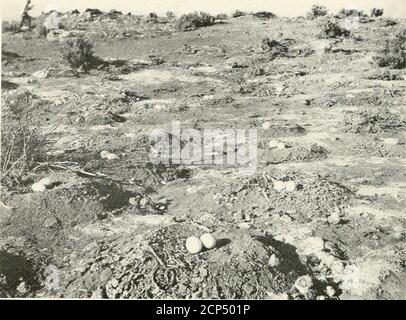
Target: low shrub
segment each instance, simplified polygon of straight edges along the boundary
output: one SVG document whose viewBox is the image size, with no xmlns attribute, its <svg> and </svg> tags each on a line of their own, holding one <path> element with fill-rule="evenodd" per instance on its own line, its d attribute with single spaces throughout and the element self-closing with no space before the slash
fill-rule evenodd
<svg viewBox="0 0 406 320">
<path fill-rule="evenodd" d="M 220 21 L 225 20 L 229 19 L 228 18 L 228 15 L 224 13 L 220 14 L 219 14 L 215 16 L 216 21 L 217 20 L 222 20 Z"/>
<path fill-rule="evenodd" d="M 403 28 L 392 38 L 386 41 L 386 43 L 375 58 L 376 63 L 380 67 L 389 67 L 395 69 L 401 69 L 406 68 L 406 28 Z"/>
<path fill-rule="evenodd" d="M 371 17 L 379 17 L 383 15 L 384 11 L 384 9 L 373 8 L 371 11 Z"/>
<path fill-rule="evenodd" d="M 330 19 L 324 23 L 320 26 L 321 30 L 321 32 L 320 37 L 325 38 L 347 37 L 350 35 L 350 31 L 340 26 L 338 22 L 334 19 Z"/>
<path fill-rule="evenodd" d="M 193 13 L 185 14 L 180 17 L 177 21 L 176 24 L 176 28 L 180 30 L 185 31 L 195 30 L 202 27 L 213 25 L 215 21 L 214 17 L 207 13 L 202 12 L 198 13 L 199 12 L 195 12 Z"/>
<path fill-rule="evenodd" d="M 253 16 L 261 19 L 270 19 L 276 17 L 276 15 L 274 13 L 266 11 L 259 11 L 261 12 L 254 13 Z"/>
<path fill-rule="evenodd" d="M 313 5 L 310 11 L 307 13 L 306 18 L 309 19 L 315 19 L 319 17 L 326 16 L 328 12 L 328 10 L 325 6 L 319 5 Z"/>
<path fill-rule="evenodd" d="M 246 14 L 246 13 L 239 10 L 235 10 L 237 11 L 234 11 L 231 15 L 232 18 L 236 18 L 238 17 L 245 16 Z"/>
<path fill-rule="evenodd" d="M 1 155 L 0 166 L 2 173 L 2 180 L 11 178 L 19 180 L 40 162 L 45 161 L 47 157 L 47 152 L 49 145 L 49 141 L 46 134 L 41 131 L 37 122 L 33 117 L 33 95 L 27 90 L 22 90 L 11 94 L 10 92 L 4 99 L 1 117 Z"/>
<path fill-rule="evenodd" d="M 67 38 L 62 44 L 61 51 L 63 58 L 68 64 L 72 69 L 77 69 L 81 68 L 85 71 L 89 71 L 94 65 L 97 60 L 94 55 L 93 50 L 93 45 L 89 38 L 83 34 L 79 34 L 73 38 Z"/>
<path fill-rule="evenodd" d="M 282 43 L 276 40 L 272 40 L 268 37 L 267 37 L 263 39 L 262 38 L 261 47 L 262 51 L 268 53 L 271 57 L 273 59 L 280 56 L 287 56 L 289 52 L 289 49 L 287 45 L 288 44 Z"/>
<path fill-rule="evenodd" d="M 176 19 L 176 15 L 171 11 L 167 11 L 169 12 L 166 12 L 166 18 L 169 20 L 174 20 Z"/>
</svg>

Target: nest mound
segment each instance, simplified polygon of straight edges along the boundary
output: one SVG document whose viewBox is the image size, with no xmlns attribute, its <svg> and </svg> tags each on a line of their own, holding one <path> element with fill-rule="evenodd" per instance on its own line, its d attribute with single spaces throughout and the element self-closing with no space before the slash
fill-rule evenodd
<svg viewBox="0 0 406 320">
<path fill-rule="evenodd" d="M 236 298 L 265 298 L 271 295 L 294 293 L 294 281 L 307 271 L 301 263 L 293 247 L 264 237 L 253 237 L 247 233 L 236 229 L 219 230 L 213 234 L 218 236 L 217 248 L 192 255 L 187 252 L 185 246 L 186 239 L 192 235 L 198 236 L 204 233 L 199 227 L 185 223 L 179 223 L 158 230 L 149 235 L 146 239 L 138 235 L 125 239 L 121 238 L 111 244 L 105 243 L 92 250 L 91 256 L 83 257 L 75 262 L 78 267 L 69 268 L 74 271 L 68 277 L 69 281 L 64 296 L 68 297 L 145 298 L 211 298 L 216 297 L 225 299 Z M 278 267 L 269 266 L 269 259 L 274 254 L 281 261 Z"/>
</svg>

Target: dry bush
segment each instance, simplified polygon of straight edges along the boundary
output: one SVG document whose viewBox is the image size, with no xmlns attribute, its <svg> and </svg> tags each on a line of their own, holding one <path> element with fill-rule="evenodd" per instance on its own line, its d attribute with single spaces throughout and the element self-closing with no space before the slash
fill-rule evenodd
<svg viewBox="0 0 406 320">
<path fill-rule="evenodd" d="M 363 12 L 356 9 L 350 9 L 352 8 L 345 9 L 347 8 L 342 8 L 335 17 L 341 19 L 343 19 L 349 17 L 358 17 L 365 16 L 365 14 Z"/>
<path fill-rule="evenodd" d="M 64 41 L 61 48 L 61 52 L 64 59 L 72 69 L 77 69 L 81 68 L 85 71 L 89 71 L 93 67 L 97 60 L 93 52 L 93 45 L 91 41 L 83 34 L 79 34 L 73 38 L 69 38 Z"/>
<path fill-rule="evenodd" d="M 307 19 L 315 19 L 322 16 L 326 16 L 328 12 L 328 10 L 325 6 L 319 5 L 313 5 L 310 11 L 306 14 Z"/>
<path fill-rule="evenodd" d="M 385 108 L 373 109 L 373 110 L 364 108 L 360 110 L 356 111 L 349 111 L 345 112 L 344 117 L 344 124 L 346 128 L 346 131 L 357 133 L 374 133 L 387 131 L 401 128 L 405 128 L 406 123 L 403 118 L 400 114 L 392 113 L 388 107 L 383 107 Z"/>
<path fill-rule="evenodd" d="M 199 12 L 195 12 L 193 13 L 185 14 L 180 17 L 177 21 L 176 24 L 176 28 L 183 31 L 195 30 L 202 27 L 209 26 L 213 25 L 215 21 L 214 17 L 207 13 L 202 12 L 198 13 Z"/>
<path fill-rule="evenodd" d="M 371 17 L 379 17 L 383 15 L 384 11 L 384 9 L 374 8 L 371 11 Z"/>
<path fill-rule="evenodd" d="M 15 33 L 19 31 L 20 30 L 19 25 L 17 22 L 13 21 L 11 22 L 3 21 L 2 24 L 2 33 L 6 32 L 10 32 Z"/>
<path fill-rule="evenodd" d="M 263 51 L 270 55 L 272 59 L 282 56 L 283 57 L 288 55 L 289 51 L 288 44 L 286 43 L 275 40 L 271 40 L 269 37 L 265 37 L 267 38 L 262 39 L 261 46 L 262 51 Z"/>
<path fill-rule="evenodd" d="M 167 11 L 169 12 L 166 12 L 166 18 L 169 20 L 174 20 L 176 19 L 176 15 L 171 11 Z"/>
<path fill-rule="evenodd" d="M 216 15 L 215 19 L 218 20 L 226 20 L 228 19 L 228 15 L 224 13 Z"/>
<path fill-rule="evenodd" d="M 277 16 L 273 13 L 268 11 L 259 11 L 261 12 L 254 13 L 253 16 L 261 19 L 270 19 L 275 17 Z"/>
<path fill-rule="evenodd" d="M 233 17 L 231 18 L 235 18 L 239 17 L 247 15 L 246 14 L 246 13 L 239 10 L 234 11 L 231 15 Z"/>
<path fill-rule="evenodd" d="M 395 69 L 401 69 L 406 68 L 406 28 L 403 28 L 392 38 L 386 41 L 386 43 L 383 48 L 374 59 L 379 67 L 389 67 Z"/>
<path fill-rule="evenodd" d="M 394 26 L 398 24 L 398 22 L 393 19 L 389 18 L 382 18 L 381 22 L 381 26 L 384 27 L 389 27 Z"/>
<path fill-rule="evenodd" d="M 33 96 L 27 89 L 8 95 L 4 98 L 1 117 L 1 159 L 0 163 L 2 174 L 2 179 L 6 179 L 11 177 L 20 179 L 32 169 L 39 162 L 46 161 L 49 142 L 46 134 L 43 134 L 33 116 Z"/>
<path fill-rule="evenodd" d="M 321 30 L 321 32 L 320 37 L 324 38 L 348 37 L 350 35 L 350 31 L 340 26 L 338 22 L 334 19 L 330 19 L 324 23 L 320 26 Z"/>
<path fill-rule="evenodd" d="M 158 16 L 156 13 L 152 12 L 148 14 L 147 17 L 147 22 L 154 22 L 154 23 L 158 22 L 159 17 Z"/>
</svg>

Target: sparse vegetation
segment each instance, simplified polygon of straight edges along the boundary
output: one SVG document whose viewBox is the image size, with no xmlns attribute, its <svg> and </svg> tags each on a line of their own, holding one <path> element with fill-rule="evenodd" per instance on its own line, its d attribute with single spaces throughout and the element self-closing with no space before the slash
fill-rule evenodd
<svg viewBox="0 0 406 320">
<path fill-rule="evenodd" d="M 247 15 L 246 14 L 246 13 L 239 10 L 234 11 L 231 15 L 233 17 L 231 18 L 235 18 L 239 17 Z"/>
<path fill-rule="evenodd" d="M 147 17 L 147 21 L 150 22 L 157 22 L 159 17 L 158 16 L 156 13 L 152 12 L 148 14 Z"/>
<path fill-rule="evenodd" d="M 388 67 L 396 69 L 401 69 L 406 68 L 406 28 L 403 28 L 392 38 L 386 41 L 386 46 L 385 44 L 383 48 L 375 58 L 375 60 L 379 67 Z"/>
<path fill-rule="evenodd" d="M 284 43 L 280 42 L 276 40 L 272 40 L 268 37 L 262 39 L 261 45 L 261 49 L 265 52 L 269 54 L 271 57 L 273 59 L 279 56 L 285 56 L 287 55 L 289 50 L 287 45 Z"/>
<path fill-rule="evenodd" d="M 37 163 L 45 160 L 47 156 L 48 142 L 47 136 L 43 133 L 33 117 L 33 96 L 29 90 L 23 90 L 12 94 L 10 93 L 4 100 L 2 110 L 1 133 L 1 164 L 2 179 L 12 179 L 13 182 L 18 181 L 34 167 Z"/>
<path fill-rule="evenodd" d="M 207 13 L 202 12 L 198 13 L 199 12 L 196 12 L 192 13 L 182 15 L 177 21 L 176 24 L 177 29 L 184 31 L 186 31 L 195 30 L 199 28 L 208 26 L 213 25 L 215 21 L 214 17 Z"/>
<path fill-rule="evenodd" d="M 86 14 L 48 13 L 33 18 L 33 27 L 46 17 L 55 17 L 44 23 L 49 36 L 38 40 L 35 30 L 25 27 L 14 34 L 4 33 L 2 43 L 1 183 L 0 208 L 0 297 L 23 298 L 231 299 L 339 300 L 349 298 L 403 298 L 403 243 L 406 233 L 401 217 L 406 196 L 402 163 L 405 148 L 404 85 L 406 69 L 392 69 L 404 66 L 405 33 L 395 34 L 406 26 L 404 19 L 396 19 L 397 26 L 385 28 L 386 17 L 372 18 L 371 25 L 358 25 L 364 18 L 360 15 L 331 20 L 319 6 L 312 13 L 320 18 L 308 19 L 292 16 L 276 18 L 270 12 L 248 12 L 246 17 L 225 20 L 228 16 L 197 13 L 177 17 L 160 9 L 159 15 L 136 12 L 132 15 L 88 9 Z M 49 289 L 51 272 L 50 265 L 58 271 L 59 287 Z M 353 284 L 360 275 L 362 288 Z"/>
<path fill-rule="evenodd" d="M 338 18 L 342 19 L 348 17 L 356 17 L 365 16 L 365 14 L 363 12 L 353 8 L 342 8 L 336 16 L 336 18 Z"/>
<path fill-rule="evenodd" d="M 325 6 L 319 5 L 313 5 L 311 9 L 307 14 L 306 17 L 311 20 L 315 19 L 319 17 L 325 16 L 328 14 L 328 10 Z"/>
<path fill-rule="evenodd" d="M 215 19 L 218 20 L 226 20 L 228 19 L 228 15 L 224 13 L 216 15 Z"/>
<path fill-rule="evenodd" d="M 373 8 L 371 11 L 371 17 L 379 17 L 383 15 L 384 13 L 384 9 Z"/>
<path fill-rule="evenodd" d="M 19 31 L 19 24 L 16 22 L 15 21 L 11 22 L 3 21 L 2 24 L 2 32 L 10 32 L 15 33 Z"/>
<path fill-rule="evenodd" d="M 350 31 L 340 26 L 340 24 L 334 19 L 329 19 L 329 20 L 322 24 L 321 27 L 321 32 L 320 37 L 324 38 L 348 37 L 350 35 Z"/>
<path fill-rule="evenodd" d="M 174 20 L 176 19 L 176 15 L 171 11 L 167 11 L 169 12 L 166 12 L 166 18 L 169 20 Z"/>
<path fill-rule="evenodd" d="M 94 64 L 96 60 L 93 51 L 93 45 L 89 38 L 83 34 L 79 34 L 74 38 L 69 38 L 64 41 L 62 45 L 61 51 L 63 58 L 69 65 L 73 69 L 77 69 L 81 68 L 85 71 L 89 71 Z"/>
<path fill-rule="evenodd" d="M 253 16 L 261 19 L 270 19 L 275 17 L 277 16 L 273 13 L 268 11 L 259 11 L 261 12 L 254 13 Z"/>
</svg>

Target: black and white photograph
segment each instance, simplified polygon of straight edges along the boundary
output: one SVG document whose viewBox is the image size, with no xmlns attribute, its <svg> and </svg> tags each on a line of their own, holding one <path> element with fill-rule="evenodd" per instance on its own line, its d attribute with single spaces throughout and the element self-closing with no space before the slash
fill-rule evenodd
<svg viewBox="0 0 406 320">
<path fill-rule="evenodd" d="M 178 307 L 163 303 L 152 311 L 157 318 L 189 318 L 195 312 L 205 315 L 247 315 L 253 310 L 248 301 L 289 300 L 367 300 L 406 300 L 406 0 L 109 0 L 1 0 L 1 58 L 0 241 L 0 300 L 149 300 L 177 302 Z M 228 301 L 220 305 L 202 305 L 198 311 L 187 306 L 187 301 Z"/>
</svg>

